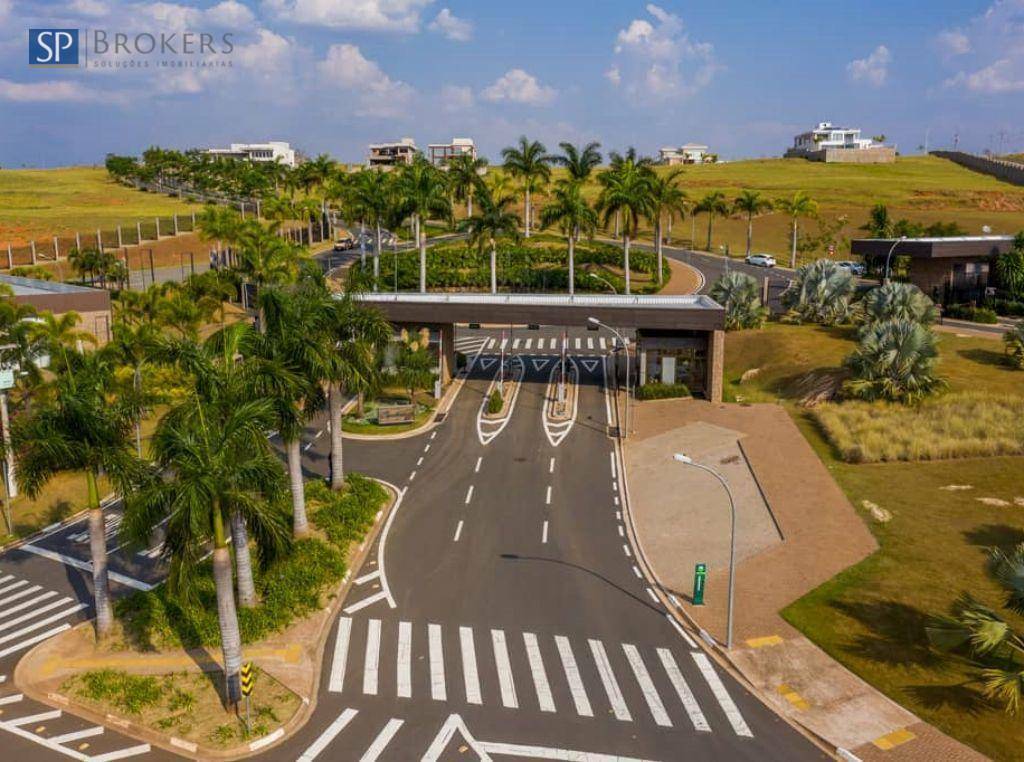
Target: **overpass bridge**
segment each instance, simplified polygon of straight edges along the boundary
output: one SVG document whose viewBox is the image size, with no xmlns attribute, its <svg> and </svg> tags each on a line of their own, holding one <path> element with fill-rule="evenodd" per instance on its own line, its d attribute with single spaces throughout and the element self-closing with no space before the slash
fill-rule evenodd
<svg viewBox="0 0 1024 762">
<path fill-rule="evenodd" d="M 610 326 L 636 330 L 637 381 L 641 384 L 656 381 L 667 383 L 683 381 L 695 392 L 715 401 L 721 401 L 725 314 L 724 308 L 704 294 L 671 296 L 651 295 L 591 294 L 583 295 L 551 294 L 410 293 L 360 293 L 355 299 L 378 308 L 395 326 L 414 328 L 428 327 L 439 334 L 442 382 L 447 382 L 455 368 L 454 329 L 456 324 L 583 326 L 592 317 Z"/>
</svg>

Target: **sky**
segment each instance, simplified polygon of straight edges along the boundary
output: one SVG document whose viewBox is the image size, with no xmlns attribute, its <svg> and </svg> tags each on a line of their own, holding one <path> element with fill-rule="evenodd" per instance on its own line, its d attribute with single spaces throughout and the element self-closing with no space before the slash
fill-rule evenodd
<svg viewBox="0 0 1024 762">
<path fill-rule="evenodd" d="M 180 149 L 283 139 L 310 156 L 325 152 L 346 163 L 363 161 L 368 143 L 412 137 L 420 147 L 457 137 L 473 137 L 482 154 L 493 160 L 523 133 L 555 150 L 558 142 L 599 140 L 606 150 L 634 146 L 645 155 L 688 142 L 704 143 L 725 159 L 781 155 L 796 134 L 822 121 L 863 128 L 865 136 L 882 135 L 904 153 L 953 145 L 969 151 L 1024 149 L 1024 0 L 867 0 L 833 5 L 803 0 L 721 0 L 647 3 L 619 0 L 226 0 L 188 3 L 121 0 L 0 0 L 0 167 L 100 164 L 107 152 L 137 154 L 152 144 Z M 197 54 L 93 51 L 86 66 L 58 68 L 29 66 L 29 29 L 78 29 L 84 47 L 94 33 L 170 35 L 171 48 L 180 48 L 184 33 L 230 36 L 231 48 Z"/>
</svg>

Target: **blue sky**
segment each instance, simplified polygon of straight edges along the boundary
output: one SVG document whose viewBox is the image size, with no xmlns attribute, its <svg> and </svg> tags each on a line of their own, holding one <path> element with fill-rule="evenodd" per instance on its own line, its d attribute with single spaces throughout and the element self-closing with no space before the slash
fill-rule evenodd
<svg viewBox="0 0 1024 762">
<path fill-rule="evenodd" d="M 660 146 L 702 141 L 727 158 L 780 155 L 796 134 L 822 119 L 862 127 L 867 135 L 884 134 L 904 152 L 915 152 L 928 135 L 932 147 L 951 145 L 955 133 L 966 150 L 1024 148 L 1024 0 L 893 0 L 827 4 L 803 1 L 642 2 L 407 0 L 226 0 L 186 3 L 121 0 L 0 0 L 0 167 L 98 163 L 107 151 L 136 153 L 152 144 L 182 148 L 269 139 L 287 140 L 309 154 L 326 152 L 344 161 L 361 161 L 368 142 L 411 136 L 422 146 L 457 136 L 470 136 L 491 159 L 523 132 L 554 147 L 559 140 L 600 140 L 607 149 L 634 146 L 652 155 Z M 152 65 L 147 69 L 29 68 L 28 28 L 59 27 L 142 33 L 232 33 L 231 67 L 169 70 Z M 143 58 L 123 53 L 116 58 L 124 65 Z"/>
</svg>

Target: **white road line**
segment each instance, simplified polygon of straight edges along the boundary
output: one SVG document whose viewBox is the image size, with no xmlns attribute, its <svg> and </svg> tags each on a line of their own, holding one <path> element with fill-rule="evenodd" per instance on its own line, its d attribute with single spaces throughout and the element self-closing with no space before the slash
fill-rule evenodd
<svg viewBox="0 0 1024 762">
<path fill-rule="evenodd" d="M 414 470 L 409 474 L 408 481 L 412 482 L 415 478 L 418 471 Z"/>
<path fill-rule="evenodd" d="M 593 337 L 587 337 L 587 349 L 589 350 L 593 350 L 594 348 L 594 342 Z"/>
<path fill-rule="evenodd" d="M 581 348 L 581 338 L 577 337 L 576 339 L 575 337 L 575 349 L 580 350 Z"/>
<path fill-rule="evenodd" d="M 5 721 L 5 725 L 12 727 L 22 727 L 26 725 L 38 722 L 42 722 L 60 718 L 63 713 L 59 710 L 54 710 L 9 720 Z"/>
<path fill-rule="evenodd" d="M 32 624 L 19 630 L 0 637 L 0 644 L 6 643 L 47 625 L 65 618 L 74 614 L 88 607 L 87 603 L 80 603 Z"/>
<path fill-rule="evenodd" d="M 609 452 L 610 462 L 611 476 L 613 480 L 617 480 L 617 473 L 614 450 Z"/>
<path fill-rule="evenodd" d="M 430 440 L 432 441 L 436 438 L 437 434 L 437 432 L 436 430 L 432 432 L 430 436 Z"/>
<path fill-rule="evenodd" d="M 5 575 L 1 577 L 0 578 L 0 584 L 3 584 L 15 578 L 14 577 L 13 575 Z"/>
<path fill-rule="evenodd" d="M 619 505 L 619 498 L 616 494 L 616 496 L 613 496 L 613 503 L 616 507 L 617 506 Z"/>
<path fill-rule="evenodd" d="M 657 596 L 650 586 L 645 589 L 647 593 L 652 600 L 656 604 L 660 602 Z"/>
<path fill-rule="evenodd" d="M 478 456 L 475 466 L 474 471 L 474 473 L 479 473 L 482 463 L 482 456 Z"/>
<path fill-rule="evenodd" d="M 600 337 L 599 340 L 599 346 L 601 350 L 606 350 L 607 346 L 605 337 Z"/>
<path fill-rule="evenodd" d="M 482 704 L 482 700 L 472 629 L 468 627 L 460 627 L 460 642 L 467 704 Z"/>
<path fill-rule="evenodd" d="M 362 756 L 359 762 L 374 762 L 378 759 L 399 729 L 404 723 L 402 719 L 391 718 Z"/>
<path fill-rule="evenodd" d="M 346 708 L 338 718 L 328 726 L 320 736 L 313 742 L 297 760 L 297 762 L 312 762 L 334 739 L 357 714 L 357 709 Z"/>
<path fill-rule="evenodd" d="M 380 576 L 380 570 L 378 569 L 373 571 L 359 577 L 355 579 L 354 584 L 359 585 L 365 584 L 365 583 L 377 578 Z"/>
<path fill-rule="evenodd" d="M 532 338 L 529 338 L 525 340 L 524 348 L 528 350 L 531 349 L 532 344 L 533 340 Z"/>
<path fill-rule="evenodd" d="M 328 689 L 331 692 L 342 692 L 347 662 L 347 657 L 350 641 L 352 621 L 349 617 L 340 617 L 336 639 Z"/>
<path fill-rule="evenodd" d="M 66 597 L 39 608 L 37 608 L 25 614 L 0 624 L 0 632 L 16 625 L 34 618 L 41 614 L 63 605 L 74 602 L 71 597 Z M 34 601 L 29 601 L 15 609 L 29 605 Z"/>
<path fill-rule="evenodd" d="M 367 639 L 364 663 L 363 686 L 363 694 L 376 695 L 378 691 L 378 684 L 381 626 L 380 619 L 369 619 L 367 626 Z"/>
<path fill-rule="evenodd" d="M 616 511 L 616 518 L 618 521 L 622 521 L 622 515 L 621 511 Z"/>
<path fill-rule="evenodd" d="M 56 744 L 63 744 L 78 740 L 97 736 L 103 734 L 106 729 L 102 726 L 94 726 L 94 727 L 67 733 L 49 738 L 48 740 Z"/>
<path fill-rule="evenodd" d="M 400 621 L 397 654 L 397 696 L 401 698 L 411 698 L 411 678 L 412 624 L 406 621 Z"/>
<path fill-rule="evenodd" d="M 424 449 L 424 453 L 430 452 L 429 451 L 431 447 L 431 446 L 429 443 L 425 445 Z"/>
<path fill-rule="evenodd" d="M 555 636 L 556 645 L 559 653 L 565 675 L 574 703 L 577 712 L 580 716 L 593 717 L 593 712 L 581 678 L 580 672 L 569 641 L 565 636 Z"/>
<path fill-rule="evenodd" d="M 546 519 L 543 524 L 542 533 L 542 544 L 546 544 L 548 540 L 548 533 L 549 523 Z"/>
<path fill-rule="evenodd" d="M 630 666 L 639 685 L 653 717 L 657 725 L 664 727 L 672 727 L 672 723 L 652 680 L 644 664 L 638 649 L 633 644 L 623 644 L 623 648 Z"/>
<path fill-rule="evenodd" d="M 710 732 L 710 727 L 693 693 L 681 672 L 671 652 L 665 648 L 658 648 L 657 652 L 667 675 L 684 707 L 695 730 L 703 732 Z"/>
<path fill-rule="evenodd" d="M 464 521 L 460 520 L 458 523 L 453 539 L 454 542 L 458 542 L 460 538 L 463 527 Z"/>
<path fill-rule="evenodd" d="M 89 758 L 90 762 L 113 762 L 117 760 L 149 753 L 152 747 L 148 744 L 142 744 L 135 746 L 125 748 Z"/>
<path fill-rule="evenodd" d="M 486 345 L 487 350 L 488 349 L 493 349 L 497 343 L 495 338 L 490 338 Z"/>
<path fill-rule="evenodd" d="M 603 645 L 599 640 L 589 639 L 590 646 L 597 669 L 614 714 L 617 719 L 623 721 L 631 721 L 632 717 L 625 702 Z"/>
<path fill-rule="evenodd" d="M 69 566 L 87 571 L 91 573 L 93 564 L 78 559 L 29 544 L 24 544 L 19 549 Z M 148 584 L 113 571 L 108 571 L 108 576 L 111 580 L 128 587 L 144 591 L 153 590 L 153 585 Z"/>
<path fill-rule="evenodd" d="M 0 589 L 0 594 L 2 594 L 20 587 L 22 587 L 28 584 L 28 580 L 20 580 L 15 583 Z M 2 604 L 35 590 L 42 589 L 38 586 L 34 586 L 29 592 L 23 591 L 16 594 L 0 600 L 0 604 Z"/>
<path fill-rule="evenodd" d="M 546 712 L 555 712 L 556 708 L 554 702 L 536 635 L 525 631 L 523 638 L 537 696 L 540 710 Z"/>
<path fill-rule="evenodd" d="M 65 623 L 55 628 L 53 628 L 26 640 L 20 642 L 0 651 L 0 658 L 4 657 L 54 636 L 71 628 L 70 624 Z"/>
<path fill-rule="evenodd" d="M 23 694 L 11 694 L 11 695 L 0 697 L 0 705 L 6 705 L 15 703 L 20 702 L 24 698 Z"/>
<path fill-rule="evenodd" d="M 686 632 L 672 616 L 670 613 L 666 613 L 665 615 L 669 622 L 673 627 L 687 643 L 692 648 L 696 648 L 697 644 Z"/>
<path fill-rule="evenodd" d="M 314 443 L 312 440 L 303 446 L 303 450 L 304 452 L 308 451 L 313 445 Z"/>
<path fill-rule="evenodd" d="M 57 595 L 56 591 L 47 591 L 35 597 L 4 610 L 0 611 L 0 619 L 4 618 L 25 608 L 33 605 L 53 596 Z M 40 589 L 40 586 L 35 586 L 15 596 L 12 596 L 10 600 L 22 597 Z"/>
<path fill-rule="evenodd" d="M 444 667 L 442 633 L 441 625 L 436 624 L 428 624 L 429 657 L 431 681 L 431 697 L 435 700 L 443 701 L 447 699 Z"/>
<path fill-rule="evenodd" d="M 747 737 L 753 737 L 752 733 L 713 667 L 707 656 L 700 652 L 690 652 L 701 673 L 737 735 Z"/>
<path fill-rule="evenodd" d="M 494 654 L 503 706 L 507 708 L 518 708 L 518 703 L 510 660 L 504 631 L 493 629 L 491 631 Z"/>
<path fill-rule="evenodd" d="M 632 554 L 630 549 L 628 545 L 624 544 L 622 547 L 624 552 L 627 557 L 632 557 Z"/>
<path fill-rule="evenodd" d="M 612 484 L 613 492 L 617 492 L 618 490 L 618 481 L 613 479 Z"/>
<path fill-rule="evenodd" d="M 472 497 L 474 489 L 474 485 L 470 485 L 467 492 L 465 499 L 465 504 L 470 504 Z"/>
<path fill-rule="evenodd" d="M 622 525 L 618 525 L 617 527 L 620 537 L 624 537 L 625 536 L 624 529 Z"/>
<path fill-rule="evenodd" d="M 387 598 L 387 593 L 383 590 L 380 591 L 346 607 L 342 610 L 347 614 L 350 614 L 360 610 L 380 600 Z"/>
<path fill-rule="evenodd" d="M 481 759 L 491 759 L 491 755 L 548 760 L 559 762 L 650 762 L 637 758 L 567 749 L 536 746 L 499 742 L 483 742 L 477 741 L 474 750 L 479 753 Z M 424 757 L 424 762 L 433 762 L 438 757 Z"/>
<path fill-rule="evenodd" d="M 547 486 L 545 502 L 548 505 L 552 504 L 551 503 L 552 491 L 552 487 L 549 485 Z"/>
<path fill-rule="evenodd" d="M 512 343 L 512 349 L 514 350 L 519 348 L 520 340 L 519 338 L 515 338 Z"/>
<path fill-rule="evenodd" d="M 424 460 L 424 456 L 420 456 L 417 461 L 416 463 L 417 467 L 421 466 Z"/>
<path fill-rule="evenodd" d="M 555 464 L 555 458 L 551 456 L 549 463 L 549 473 L 553 473 L 554 472 Z"/>
<path fill-rule="evenodd" d="M 637 566 L 634 564 L 632 567 L 632 569 L 637 578 L 642 579 L 642 574 Z"/>
</svg>

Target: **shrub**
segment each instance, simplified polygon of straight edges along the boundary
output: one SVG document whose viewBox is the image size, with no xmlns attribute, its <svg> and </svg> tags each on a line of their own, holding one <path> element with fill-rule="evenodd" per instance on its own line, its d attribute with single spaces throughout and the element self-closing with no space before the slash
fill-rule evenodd
<svg viewBox="0 0 1024 762">
<path fill-rule="evenodd" d="M 797 322 L 804 321 L 832 325 L 846 322 L 850 316 L 850 301 L 856 289 L 856 278 L 848 271 L 839 267 L 834 261 L 823 259 L 798 268 L 796 280 L 793 285 L 783 293 L 783 303 L 791 312 L 789 319 Z"/>
<path fill-rule="evenodd" d="M 763 326 L 768 314 L 767 308 L 762 306 L 757 281 L 750 275 L 737 271 L 730 271 L 717 280 L 710 291 L 710 296 L 726 308 L 725 326 L 727 330 L 759 328 Z"/>
<path fill-rule="evenodd" d="M 937 321 L 939 313 L 933 302 L 915 284 L 893 282 L 870 290 L 860 304 L 859 317 L 867 323 L 873 323 L 886 320 L 901 319 L 928 325 Z"/>
<path fill-rule="evenodd" d="M 73 678 L 73 689 L 80 695 L 87 699 L 97 702 L 106 702 L 129 714 L 137 714 L 145 709 L 159 704 L 164 697 L 164 690 L 156 677 L 131 675 L 125 672 L 109 669 L 85 672 Z"/>
<path fill-rule="evenodd" d="M 636 399 L 643 400 L 652 400 L 674 398 L 681 398 L 691 396 L 691 392 L 685 384 L 677 383 L 668 384 L 656 382 L 650 382 L 636 388 Z"/>
<path fill-rule="evenodd" d="M 985 324 L 995 324 L 999 321 L 995 311 L 989 307 L 978 307 L 968 304 L 951 304 L 946 308 L 945 313 L 949 318 L 960 319 Z"/>
<path fill-rule="evenodd" d="M 844 384 L 844 391 L 850 396 L 870 400 L 881 399 L 906 402 L 914 401 L 938 389 L 943 383 L 933 374 L 937 356 L 937 341 L 933 332 L 926 327 L 908 320 L 887 320 L 867 325 L 862 332 L 859 345 L 844 363 L 852 372 L 853 378 Z"/>
<path fill-rule="evenodd" d="M 503 398 L 497 389 L 494 389 L 490 394 L 487 401 L 486 412 L 490 415 L 496 415 L 502 411 L 504 403 Z"/>
<path fill-rule="evenodd" d="M 1024 322 L 1018 324 L 1011 330 L 1004 334 L 1003 339 L 1008 360 L 1014 367 L 1024 370 Z"/>
</svg>

